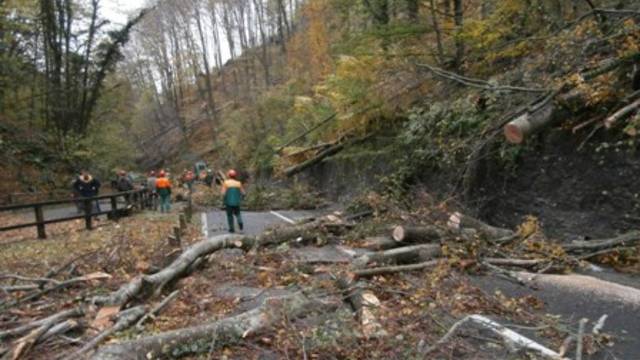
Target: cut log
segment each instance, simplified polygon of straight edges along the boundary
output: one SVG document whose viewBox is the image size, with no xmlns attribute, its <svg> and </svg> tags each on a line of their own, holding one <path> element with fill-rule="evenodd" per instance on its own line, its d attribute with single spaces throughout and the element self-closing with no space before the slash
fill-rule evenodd
<svg viewBox="0 0 640 360">
<path fill-rule="evenodd" d="M 390 249 L 398 246 L 399 244 L 392 238 L 388 236 L 378 236 L 376 237 L 369 237 L 364 239 L 361 246 L 363 248 L 376 251 Z"/>
<path fill-rule="evenodd" d="M 421 245 L 418 245 L 402 247 L 363 255 L 353 261 L 353 268 L 362 268 L 373 262 L 380 263 L 393 261 L 403 263 L 418 261 L 424 261 L 432 259 L 441 255 L 442 253 L 441 248 L 439 244 L 425 244 Z"/>
<path fill-rule="evenodd" d="M 456 231 L 462 231 L 465 229 L 473 229 L 487 238 L 492 239 L 500 239 L 509 237 L 514 235 L 514 232 L 510 230 L 493 226 L 485 223 L 475 218 L 458 212 L 453 212 L 450 216 L 447 223 L 448 227 Z"/>
<path fill-rule="evenodd" d="M 604 124 L 607 129 L 611 128 L 615 123 L 628 117 L 634 114 L 640 107 L 640 99 L 637 100 L 630 104 L 617 111 L 613 114 L 605 119 Z"/>
<path fill-rule="evenodd" d="M 554 118 L 553 115 L 553 104 L 550 103 L 533 113 L 526 112 L 515 119 L 506 124 L 504 128 L 504 134 L 508 142 L 515 144 L 519 144 L 523 142 L 525 138 L 550 124 Z"/>
<path fill-rule="evenodd" d="M 301 293 L 288 296 L 267 298 L 259 307 L 241 314 L 202 325 L 188 328 L 165 332 L 135 340 L 106 345 L 100 348 L 93 356 L 92 360 L 116 360 L 144 358 L 148 359 L 163 358 L 175 358 L 192 353 L 210 352 L 227 344 L 239 341 L 254 333 L 268 328 L 285 317 L 290 320 L 302 317 L 314 311 L 330 311 L 335 309 L 336 304 L 309 298 Z"/>
<path fill-rule="evenodd" d="M 352 273 L 341 275 L 337 280 L 338 287 L 344 291 L 346 297 L 354 310 L 361 325 L 362 334 L 367 338 L 382 337 L 389 335 L 388 334 L 373 312 L 374 309 L 380 307 L 381 303 L 374 293 L 366 289 L 365 284 L 357 281 L 357 277 Z"/>
<path fill-rule="evenodd" d="M 440 228 L 433 226 L 414 227 L 404 226 L 398 226 L 394 228 L 392 233 L 392 237 L 395 241 L 400 242 L 406 243 L 419 242 L 427 242 L 438 241 L 442 239 L 444 235 L 444 233 Z"/>
</svg>

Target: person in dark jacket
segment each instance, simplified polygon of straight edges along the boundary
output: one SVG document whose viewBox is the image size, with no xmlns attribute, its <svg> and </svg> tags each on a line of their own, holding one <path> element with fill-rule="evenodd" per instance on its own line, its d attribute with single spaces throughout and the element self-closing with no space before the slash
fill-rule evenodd
<svg viewBox="0 0 640 360">
<path fill-rule="evenodd" d="M 240 231 L 243 231 L 243 222 L 240 208 L 243 196 L 245 195 L 245 191 L 241 182 L 237 180 L 237 172 L 232 169 L 227 172 L 228 179 L 223 182 L 221 190 L 221 193 L 223 197 L 223 202 L 226 212 L 229 230 L 230 234 L 235 232 L 234 219 L 234 215 L 237 220 Z"/>
<path fill-rule="evenodd" d="M 133 182 L 130 176 L 123 170 L 118 171 L 118 176 L 116 180 L 116 190 L 119 192 L 126 192 L 134 190 Z M 129 206 L 131 202 L 131 194 L 124 195 L 127 206 Z"/>
<path fill-rule="evenodd" d="M 76 180 L 73 185 L 73 187 L 77 194 L 82 198 L 90 198 L 98 196 L 101 185 L 100 181 L 95 178 L 90 174 L 86 171 L 82 171 L 80 176 Z M 92 212 L 100 212 L 99 201 L 96 200 Z"/>
</svg>

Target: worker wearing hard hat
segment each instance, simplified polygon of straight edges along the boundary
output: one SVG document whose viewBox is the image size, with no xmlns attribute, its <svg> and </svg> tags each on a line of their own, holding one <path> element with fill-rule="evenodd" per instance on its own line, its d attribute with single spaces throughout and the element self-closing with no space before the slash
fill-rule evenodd
<svg viewBox="0 0 640 360">
<path fill-rule="evenodd" d="M 238 226 L 240 231 L 243 231 L 243 221 L 241 215 L 240 206 L 245 192 L 242 183 L 237 178 L 238 176 L 236 170 L 230 169 L 227 174 L 228 179 L 223 182 L 221 190 L 221 193 L 223 197 L 223 202 L 226 212 L 228 224 L 228 229 L 230 233 L 235 233 L 234 219 L 234 215 L 237 220 Z"/>
</svg>

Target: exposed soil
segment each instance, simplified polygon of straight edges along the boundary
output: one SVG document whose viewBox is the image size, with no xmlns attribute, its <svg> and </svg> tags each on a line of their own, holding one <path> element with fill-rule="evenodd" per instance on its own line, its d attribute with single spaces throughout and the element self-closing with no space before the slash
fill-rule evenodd
<svg viewBox="0 0 640 360">
<path fill-rule="evenodd" d="M 534 145 L 530 145 L 520 160 L 516 173 L 506 181 L 497 181 L 486 183 L 481 191 L 489 200 L 481 210 L 481 216 L 492 223 L 512 228 L 521 222 L 526 215 L 532 215 L 538 218 L 547 234 L 558 239 L 609 237 L 640 225 L 640 184 L 637 180 L 640 173 L 640 155 L 629 145 L 614 146 L 616 140 L 602 136 L 598 139 L 592 139 L 582 150 L 578 150 L 584 137 L 572 135 L 569 131 L 553 130 L 539 136 Z"/>
</svg>

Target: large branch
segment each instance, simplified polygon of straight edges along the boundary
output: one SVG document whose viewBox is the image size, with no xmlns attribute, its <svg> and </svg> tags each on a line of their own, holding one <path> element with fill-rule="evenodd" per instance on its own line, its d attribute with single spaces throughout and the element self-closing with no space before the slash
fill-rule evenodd
<svg viewBox="0 0 640 360">
<path fill-rule="evenodd" d="M 145 358 L 174 358 L 191 353 L 208 352 L 227 344 L 239 341 L 256 332 L 267 329 L 284 317 L 291 319 L 299 318 L 314 311 L 329 310 L 333 307 L 318 300 L 312 299 L 300 293 L 289 296 L 268 298 L 257 308 L 235 316 L 193 327 L 165 332 L 139 339 L 112 344 L 99 348 L 92 358 L 94 360 L 121 360 Z"/>
<path fill-rule="evenodd" d="M 640 242 L 640 231 L 633 231 L 610 239 L 581 241 L 575 241 L 569 244 L 566 244 L 562 246 L 565 251 L 573 253 L 585 252 L 589 251 L 590 252 L 622 246 L 631 246 Z"/>
<path fill-rule="evenodd" d="M 294 226 L 274 228 L 257 237 L 245 237 L 237 235 L 221 235 L 204 240 L 193 245 L 186 250 L 168 266 L 155 274 L 139 276 L 110 294 L 106 296 L 98 296 L 93 299 L 94 303 L 106 305 L 124 305 L 135 298 L 145 298 L 153 294 L 157 294 L 168 284 L 189 274 L 193 264 L 200 258 L 225 248 L 240 248 L 247 250 L 256 247 L 282 243 L 294 240 L 305 241 L 315 239 L 325 223 L 321 220 L 305 224 Z"/>
</svg>

